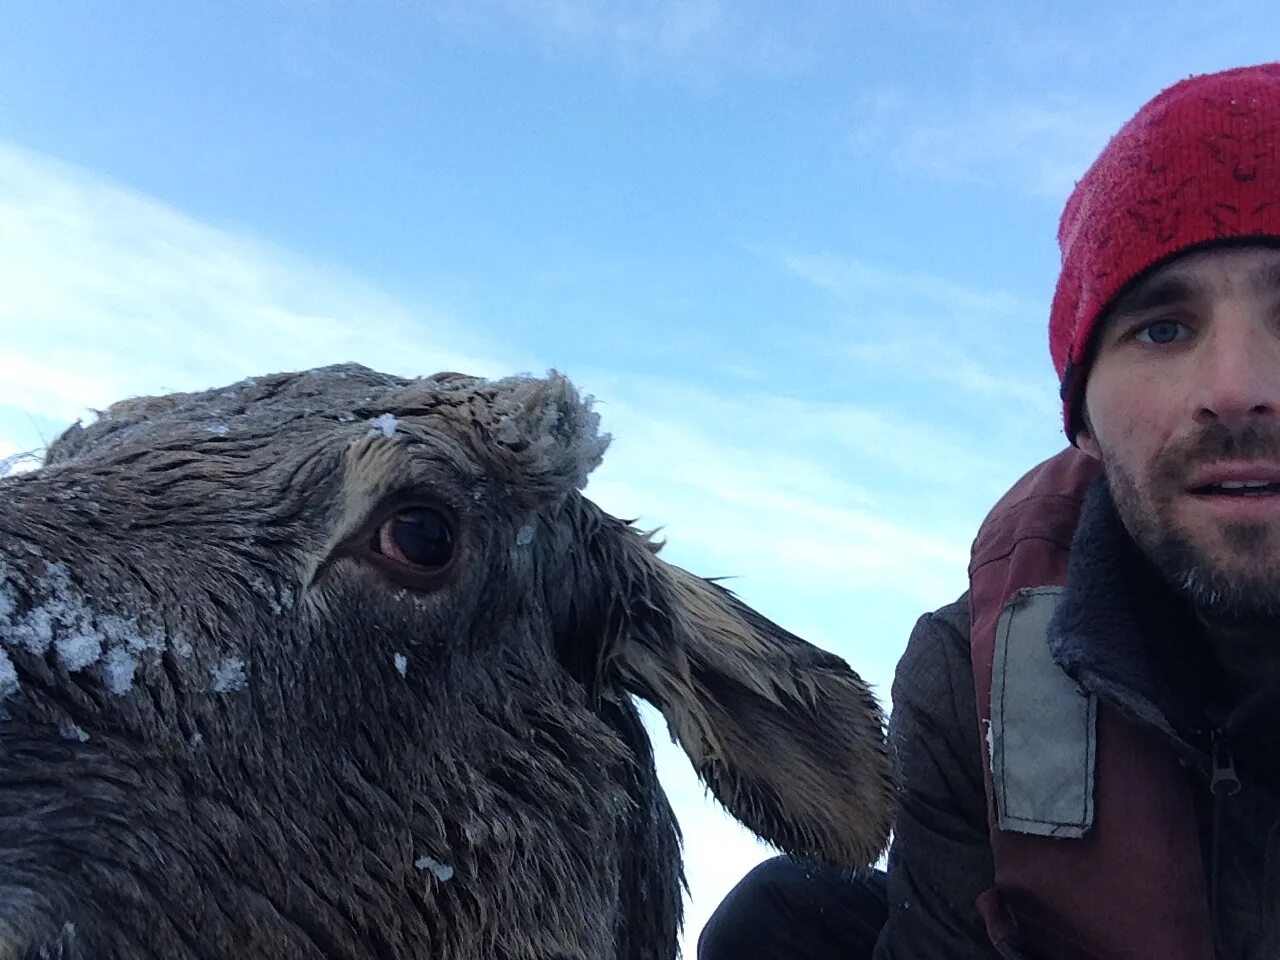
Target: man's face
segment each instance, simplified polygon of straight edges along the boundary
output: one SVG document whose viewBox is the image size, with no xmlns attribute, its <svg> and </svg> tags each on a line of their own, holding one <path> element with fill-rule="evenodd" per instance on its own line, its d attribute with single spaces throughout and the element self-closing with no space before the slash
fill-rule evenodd
<svg viewBox="0 0 1280 960">
<path fill-rule="evenodd" d="M 1184 256 L 1153 272 L 1117 301 L 1100 331 L 1086 391 L 1087 422 L 1076 438 L 1081 449 L 1102 461 L 1119 513 L 1134 540 L 1177 588 L 1185 592 L 1206 619 L 1227 625 L 1280 617 L 1280 249 L 1222 248 Z"/>
</svg>

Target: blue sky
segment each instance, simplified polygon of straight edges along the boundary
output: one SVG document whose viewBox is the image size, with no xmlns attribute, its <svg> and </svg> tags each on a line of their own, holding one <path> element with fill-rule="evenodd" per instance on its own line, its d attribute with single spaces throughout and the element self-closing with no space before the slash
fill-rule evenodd
<svg viewBox="0 0 1280 960">
<path fill-rule="evenodd" d="M 914 618 L 962 591 L 968 543 L 985 510 L 1014 478 L 1062 444 L 1045 330 L 1057 263 L 1055 227 L 1065 193 L 1118 125 L 1154 92 L 1188 74 L 1274 57 L 1271 5 L 1257 2 L 1082 4 L 684 0 L 442 0 L 436 3 L 279 0 L 209 4 L 11 0 L 0 7 L 0 455 L 36 447 L 72 420 L 125 395 L 210 386 L 261 373 L 353 359 L 395 373 L 565 371 L 596 397 L 615 444 L 588 491 L 610 509 L 667 529 L 669 558 L 705 575 L 732 575 L 739 594 L 780 623 L 845 656 L 885 693 Z M 767 854 L 707 803 L 672 747 L 659 760 L 688 835 L 691 934 L 741 872 Z"/>
</svg>

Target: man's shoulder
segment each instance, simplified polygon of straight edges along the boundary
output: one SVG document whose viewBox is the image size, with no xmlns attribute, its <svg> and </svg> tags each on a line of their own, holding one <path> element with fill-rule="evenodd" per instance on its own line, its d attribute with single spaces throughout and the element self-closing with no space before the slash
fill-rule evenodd
<svg viewBox="0 0 1280 960">
<path fill-rule="evenodd" d="M 967 647 L 968 643 L 970 622 L 970 596 L 967 590 L 958 599 L 923 616 L 922 621 L 928 621 L 936 627 L 948 630 Z"/>
<path fill-rule="evenodd" d="M 973 700 L 973 675 L 970 657 L 969 631 L 970 617 L 969 596 L 967 592 L 953 602 L 921 616 L 916 623 L 895 673 L 893 696 L 895 704 L 910 702 L 925 710 L 941 710 L 956 704 L 957 698 L 966 705 Z"/>
<path fill-rule="evenodd" d="M 948 655 L 960 655 L 966 662 L 969 658 L 970 618 L 970 594 L 966 591 L 955 601 L 921 616 L 912 632 L 904 659 L 914 652 L 920 655 L 936 656 L 940 653 Z"/>
</svg>

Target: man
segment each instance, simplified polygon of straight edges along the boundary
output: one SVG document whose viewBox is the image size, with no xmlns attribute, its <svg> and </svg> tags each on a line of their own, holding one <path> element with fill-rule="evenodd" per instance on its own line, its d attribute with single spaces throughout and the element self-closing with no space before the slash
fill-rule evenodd
<svg viewBox="0 0 1280 960">
<path fill-rule="evenodd" d="M 843 874 L 776 859 L 756 868 L 725 901 L 704 931 L 699 958 L 1051 958 L 1144 957 L 1195 960 L 1280 957 L 1280 63 L 1191 78 L 1154 97 L 1112 140 L 1070 196 L 1058 233 L 1064 259 L 1050 320 L 1051 351 L 1061 382 L 1069 449 L 1031 472 L 992 511 L 974 543 L 969 590 L 958 602 L 920 619 L 897 670 L 891 731 L 900 777 L 899 811 L 886 874 Z"/>
</svg>

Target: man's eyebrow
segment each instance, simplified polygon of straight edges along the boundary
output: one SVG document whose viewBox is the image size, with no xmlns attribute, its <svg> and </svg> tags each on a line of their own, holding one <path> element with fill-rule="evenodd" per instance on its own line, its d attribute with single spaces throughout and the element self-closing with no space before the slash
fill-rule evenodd
<svg viewBox="0 0 1280 960">
<path fill-rule="evenodd" d="M 1254 270 L 1249 278 L 1249 290 L 1256 294 L 1263 294 L 1280 290 L 1280 262 L 1270 262 Z"/>
<path fill-rule="evenodd" d="M 1119 298 L 1109 312 L 1113 318 L 1141 313 L 1190 301 L 1203 294 L 1202 287 L 1187 278 L 1174 274 L 1141 282 Z M 1276 267 L 1274 280 L 1280 281 L 1280 267 Z"/>
</svg>

